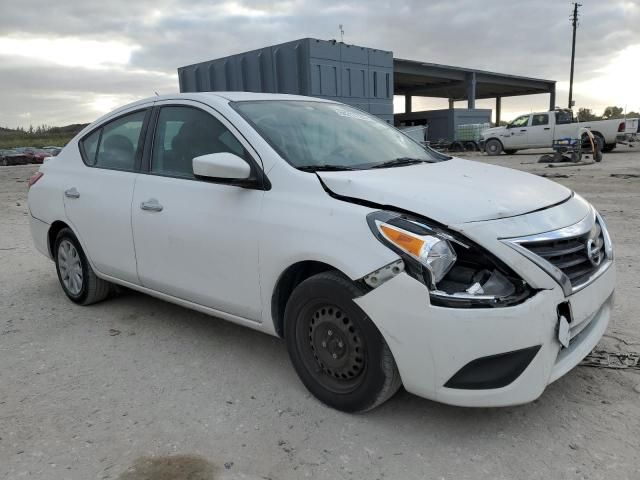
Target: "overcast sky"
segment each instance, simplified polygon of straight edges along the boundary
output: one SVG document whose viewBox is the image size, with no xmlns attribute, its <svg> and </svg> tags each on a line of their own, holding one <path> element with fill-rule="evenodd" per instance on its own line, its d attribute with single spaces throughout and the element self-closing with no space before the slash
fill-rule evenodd
<svg viewBox="0 0 640 480">
<path fill-rule="evenodd" d="M 569 18 L 571 3 L 565 0 L 423 0 L 407 1 L 323 0 L 295 1 L 259 0 L 237 1 L 109 0 L 0 0 L 0 126 L 57 125 L 90 121 L 120 105 L 136 99 L 178 90 L 176 67 L 304 37 L 327 39 L 339 38 L 338 24 L 344 25 L 346 43 L 390 50 L 398 57 L 558 80 L 557 104 L 564 106 L 567 100 L 571 33 Z M 640 111 L 640 0 L 583 0 L 577 46 L 575 95 L 577 106 L 601 111 L 607 105 L 627 106 L 629 110 Z M 503 99 L 503 119 L 508 119 L 518 113 L 547 108 L 547 95 Z M 446 107 L 446 100 L 414 102 L 414 107 Z M 491 102 L 479 101 L 477 107 L 494 106 Z"/>
</svg>

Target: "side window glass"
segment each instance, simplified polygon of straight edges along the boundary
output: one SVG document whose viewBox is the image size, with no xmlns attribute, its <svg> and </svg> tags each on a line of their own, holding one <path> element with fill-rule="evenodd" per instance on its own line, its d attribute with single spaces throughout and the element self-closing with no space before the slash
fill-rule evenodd
<svg viewBox="0 0 640 480">
<path fill-rule="evenodd" d="M 548 125 L 549 121 L 549 119 L 548 114 L 536 114 L 538 115 L 533 115 L 532 120 L 532 126 L 541 126 Z"/>
<path fill-rule="evenodd" d="M 92 133 L 88 136 L 81 140 L 81 146 L 82 152 L 85 162 L 90 166 L 94 166 L 96 159 L 96 155 L 102 129 L 97 129 Z"/>
<path fill-rule="evenodd" d="M 511 126 L 514 127 L 526 127 L 528 124 L 529 119 L 529 115 L 525 115 L 523 116 L 518 117 L 512 122 Z"/>
<path fill-rule="evenodd" d="M 209 114 L 196 108 L 179 106 L 169 106 L 161 108 L 158 118 L 151 162 L 151 171 L 159 174 L 189 178 L 194 178 L 192 166 L 193 158 L 207 154 L 225 152 L 233 153 L 243 158 L 248 158 L 247 152 L 233 134 L 219 121 Z"/>
<path fill-rule="evenodd" d="M 139 143 L 145 115 L 146 111 L 140 111 L 120 118 L 105 125 L 102 129 L 102 136 L 100 140 L 96 157 L 95 166 L 99 167 L 133 171 L 135 167 L 135 158 Z"/>
<path fill-rule="evenodd" d="M 557 111 L 556 114 L 556 124 L 568 124 L 572 123 L 573 119 L 572 112 L 570 111 Z"/>
</svg>

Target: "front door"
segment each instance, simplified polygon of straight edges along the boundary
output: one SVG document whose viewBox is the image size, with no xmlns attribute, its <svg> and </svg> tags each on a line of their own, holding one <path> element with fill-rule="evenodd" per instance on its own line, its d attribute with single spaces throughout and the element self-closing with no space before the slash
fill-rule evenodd
<svg viewBox="0 0 640 480">
<path fill-rule="evenodd" d="M 65 212 L 95 268 L 101 273 L 132 283 L 138 283 L 134 246 L 131 228 L 131 202 L 137 175 L 136 166 L 141 158 L 145 117 L 150 113 L 150 108 L 144 109 L 123 115 L 101 126 L 79 141 L 80 154 L 85 164 L 66 180 L 64 195 Z"/>
<path fill-rule="evenodd" d="M 209 153 L 230 152 L 247 159 L 251 156 L 257 158 L 246 142 L 233 132 L 233 127 L 213 110 L 198 103 L 168 102 L 157 103 L 159 109 L 147 173 L 140 174 L 136 182 L 132 205 L 132 220 L 139 278 L 142 285 L 151 289 L 218 310 L 252 320 L 259 321 L 261 314 L 258 268 L 258 235 L 263 191 L 243 188 L 223 183 L 216 183 L 195 177 L 192 168 L 192 158 Z"/>
<path fill-rule="evenodd" d="M 552 146 L 553 140 L 553 131 L 549 123 L 549 113 L 543 113 L 539 114 L 532 114 L 531 125 L 528 129 L 528 142 L 532 148 L 548 148 Z"/>
<path fill-rule="evenodd" d="M 530 115 L 523 115 L 518 117 L 509 124 L 506 129 L 503 136 L 502 141 L 505 150 L 513 149 L 515 150 L 528 147 L 528 133 L 529 119 Z"/>
</svg>

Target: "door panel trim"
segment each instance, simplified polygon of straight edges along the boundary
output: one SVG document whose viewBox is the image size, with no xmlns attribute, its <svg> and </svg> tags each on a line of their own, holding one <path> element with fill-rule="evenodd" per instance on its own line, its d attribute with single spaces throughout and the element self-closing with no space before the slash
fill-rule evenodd
<svg viewBox="0 0 640 480">
<path fill-rule="evenodd" d="M 257 320 L 253 320 L 232 314 L 183 299 L 145 287 L 141 285 L 122 280 L 118 278 L 103 274 L 96 271 L 97 276 L 105 280 L 149 295 L 168 302 L 212 316 L 244 326 L 255 329 L 262 330 L 263 323 L 261 318 Z"/>
</svg>

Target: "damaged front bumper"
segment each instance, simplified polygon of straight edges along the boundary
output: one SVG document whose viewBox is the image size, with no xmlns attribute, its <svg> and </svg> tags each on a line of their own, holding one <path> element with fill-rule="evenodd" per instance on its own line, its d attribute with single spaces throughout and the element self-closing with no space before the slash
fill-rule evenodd
<svg viewBox="0 0 640 480">
<path fill-rule="evenodd" d="M 577 293 L 566 298 L 559 286 L 548 290 L 542 290 L 522 304 L 497 309 L 468 309 L 446 308 L 431 305 L 428 292 L 424 285 L 405 273 L 399 274 L 355 301 L 376 324 L 392 351 L 405 387 L 410 392 L 428 399 L 455 405 L 479 407 L 504 406 L 526 403 L 539 397 L 547 385 L 573 368 L 591 351 L 606 330 L 612 307 L 615 282 L 615 270 L 613 264 L 598 279 Z M 558 341 L 559 305 L 568 300 L 571 306 L 573 335 L 567 349 Z M 494 383 L 462 385 L 466 388 L 451 388 L 451 380 L 466 367 L 474 369 L 473 361 L 478 367 L 473 376 L 483 375 Z M 521 365 L 525 356 L 521 351 L 531 352 L 535 348 L 534 353 L 524 366 Z M 505 362 L 521 362 L 513 368 L 501 368 Z"/>
</svg>

